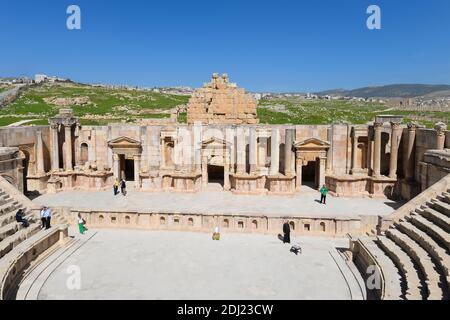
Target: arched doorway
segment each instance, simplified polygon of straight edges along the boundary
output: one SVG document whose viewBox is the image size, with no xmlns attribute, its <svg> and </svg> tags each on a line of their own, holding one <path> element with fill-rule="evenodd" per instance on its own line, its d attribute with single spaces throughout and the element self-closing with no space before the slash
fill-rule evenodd
<svg viewBox="0 0 450 320">
<path fill-rule="evenodd" d="M 88 145 L 87 143 L 82 143 L 80 147 L 80 163 L 81 165 L 85 165 L 88 161 L 89 156 Z"/>
</svg>

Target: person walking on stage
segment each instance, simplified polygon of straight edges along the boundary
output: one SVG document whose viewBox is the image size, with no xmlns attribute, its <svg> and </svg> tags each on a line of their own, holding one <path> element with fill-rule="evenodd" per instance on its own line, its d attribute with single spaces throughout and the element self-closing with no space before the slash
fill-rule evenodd
<svg viewBox="0 0 450 320">
<path fill-rule="evenodd" d="M 122 195 L 125 196 L 126 196 L 126 183 L 124 179 L 122 179 L 120 184 L 121 190 Z"/>
<path fill-rule="evenodd" d="M 320 203 L 326 205 L 326 201 L 327 195 L 329 191 L 326 186 L 327 185 L 323 185 L 323 186 L 320 190 L 321 195 L 321 199 Z"/>
<path fill-rule="evenodd" d="M 116 196 L 118 193 L 118 189 L 120 184 L 118 179 L 116 178 L 113 185 L 114 196 Z"/>
</svg>

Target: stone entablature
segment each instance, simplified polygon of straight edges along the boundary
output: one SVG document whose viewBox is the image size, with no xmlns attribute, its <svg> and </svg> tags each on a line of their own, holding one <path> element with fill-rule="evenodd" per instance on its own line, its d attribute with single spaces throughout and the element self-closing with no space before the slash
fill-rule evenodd
<svg viewBox="0 0 450 320">
<path fill-rule="evenodd" d="M 245 93 L 244 89 L 237 88 L 236 84 L 229 83 L 228 75 L 225 74 L 220 77 L 218 74 L 213 74 L 211 82 L 207 83 L 201 88 L 194 92 L 189 102 L 187 109 L 187 118 L 189 125 L 198 122 L 205 124 L 256 124 L 259 122 L 257 118 L 257 101 L 250 95 Z"/>
</svg>

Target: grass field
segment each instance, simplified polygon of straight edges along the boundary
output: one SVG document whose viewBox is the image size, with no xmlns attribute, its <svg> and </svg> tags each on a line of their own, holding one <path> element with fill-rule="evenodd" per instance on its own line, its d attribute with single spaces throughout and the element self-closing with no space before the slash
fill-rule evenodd
<svg viewBox="0 0 450 320">
<path fill-rule="evenodd" d="M 0 110 L 0 126 L 5 126 L 26 119 L 39 119 L 24 125 L 41 125 L 48 124 L 48 118 L 57 114 L 60 108 L 71 107 L 82 125 L 105 125 L 111 122 L 122 122 L 132 123 L 139 119 L 160 119 L 170 117 L 170 110 L 174 108 L 188 103 L 189 96 L 183 96 L 164 94 L 141 90 L 112 89 L 72 84 L 47 84 L 29 89 L 24 93 L 13 103 Z M 261 124 L 296 124 L 315 125 L 335 123 L 364 124 L 374 120 L 376 115 L 385 114 L 399 115 L 404 116 L 404 122 L 415 121 L 432 128 L 436 122 L 442 121 L 450 124 L 450 112 L 405 111 L 389 108 L 382 104 L 366 102 L 333 100 L 305 100 L 298 98 L 284 98 L 282 99 L 261 99 L 258 106 L 258 114 Z M 181 113 L 178 119 L 180 123 L 187 123 L 187 113 Z M 75 98 L 84 100 L 76 102 Z"/>
<path fill-rule="evenodd" d="M 7 85 L 0 85 L 0 93 L 1 93 L 8 90 L 13 88 L 13 86 Z"/>
<path fill-rule="evenodd" d="M 329 100 L 302 100 L 295 97 L 290 99 L 280 99 L 260 100 L 258 108 L 258 115 L 260 119 L 260 123 L 267 124 L 284 124 L 289 123 L 294 124 L 317 125 L 335 123 L 364 124 L 374 120 L 375 116 L 383 114 L 398 115 L 404 116 L 404 122 L 415 121 L 432 128 L 436 122 L 442 121 L 446 123 L 450 123 L 450 112 L 407 111 L 391 109 L 382 104 L 377 103 L 353 101 Z"/>
<path fill-rule="evenodd" d="M 189 96 L 183 96 L 163 94 L 147 91 L 139 90 L 111 89 L 71 84 L 47 84 L 27 90 L 20 98 L 10 105 L 0 111 L 0 115 L 25 115 L 36 116 L 42 118 L 46 118 L 56 115 L 60 108 L 71 107 L 77 117 L 82 117 L 89 118 L 90 115 L 98 115 L 107 116 L 115 118 L 160 118 L 165 117 L 164 113 L 177 106 L 187 104 Z M 60 98 L 67 99 L 80 98 L 79 97 L 86 99 L 87 103 L 83 105 L 57 105 L 47 100 L 52 99 Z"/>
</svg>

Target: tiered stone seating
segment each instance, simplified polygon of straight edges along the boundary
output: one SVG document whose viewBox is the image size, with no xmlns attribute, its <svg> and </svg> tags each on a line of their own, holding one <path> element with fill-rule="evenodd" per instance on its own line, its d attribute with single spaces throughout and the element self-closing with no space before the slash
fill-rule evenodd
<svg viewBox="0 0 450 320">
<path fill-rule="evenodd" d="M 441 182 L 441 186 L 445 186 L 444 192 L 424 193 L 424 195 L 431 194 L 428 199 L 420 198 L 414 200 L 414 206 L 407 206 L 407 212 L 399 210 L 395 213 L 389 228 L 376 237 L 365 237 L 357 239 L 359 251 L 363 249 L 370 252 L 363 253 L 366 258 L 369 254 L 374 258 L 372 262 L 379 265 L 384 275 L 385 285 L 385 291 L 377 297 L 383 299 L 392 299 L 393 295 L 397 295 L 399 299 L 420 299 L 433 300 L 450 299 L 450 194 L 447 185 Z M 386 256 L 394 263 L 394 269 L 386 260 Z M 402 277 L 395 283 L 391 282 L 397 278 L 398 272 Z M 402 294 L 397 293 L 400 285 L 402 289 Z M 450 176 L 445 178 L 449 182 Z M 356 251 L 355 255 L 362 254 Z M 370 260 L 365 266 L 370 265 Z M 366 272 L 360 269 L 361 273 Z M 421 203 L 417 200 L 422 199 Z"/>
<path fill-rule="evenodd" d="M 37 232 L 40 228 L 40 223 L 36 220 L 32 211 L 13 198 L 0 188 L 0 259 L 20 243 Z M 31 225 L 27 228 L 23 228 L 21 224 L 16 222 L 15 215 L 19 209 L 23 209 L 25 212 L 25 216 L 29 221 Z"/>
</svg>

